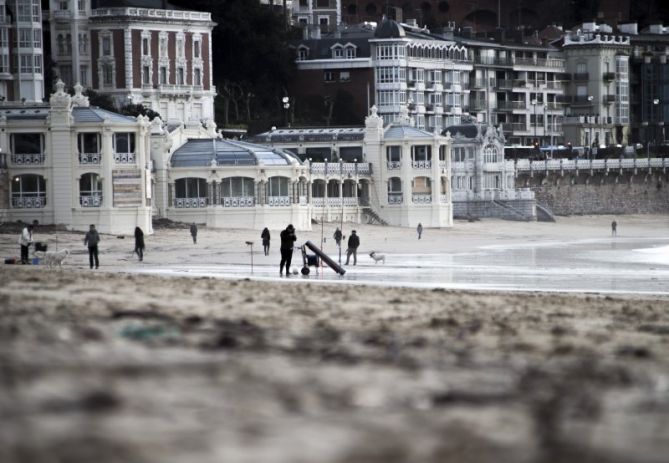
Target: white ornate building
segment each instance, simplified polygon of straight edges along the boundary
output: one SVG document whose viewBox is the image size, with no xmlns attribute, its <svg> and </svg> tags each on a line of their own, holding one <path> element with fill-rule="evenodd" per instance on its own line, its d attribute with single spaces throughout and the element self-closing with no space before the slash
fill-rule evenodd
<svg viewBox="0 0 669 463">
<path fill-rule="evenodd" d="M 167 122 L 213 120 L 213 101 L 216 94 L 212 72 L 211 33 L 214 26 L 209 12 L 163 9 L 164 1 L 150 1 L 138 2 L 145 5 L 155 3 L 156 7 L 128 7 L 134 2 L 107 0 L 104 8 L 92 8 L 90 0 L 50 0 L 49 16 L 51 44 L 51 57 L 55 64 L 58 76 L 68 85 L 80 84 L 97 92 L 112 96 L 120 108 L 128 103 L 141 104 L 158 112 Z"/>
</svg>

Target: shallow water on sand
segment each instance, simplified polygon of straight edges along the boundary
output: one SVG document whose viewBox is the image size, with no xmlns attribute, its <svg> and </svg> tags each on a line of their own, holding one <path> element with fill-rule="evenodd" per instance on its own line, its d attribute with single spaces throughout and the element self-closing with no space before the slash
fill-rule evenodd
<svg viewBox="0 0 669 463">
<path fill-rule="evenodd" d="M 503 245 L 485 246 L 472 251 L 456 253 L 424 254 L 386 253 L 386 264 L 376 264 L 366 255 L 359 255 L 357 266 L 345 266 L 347 273 L 341 277 L 327 267 L 317 273 L 313 267 L 309 276 L 298 275 L 282 279 L 293 281 L 321 281 L 331 283 L 348 283 L 416 287 L 438 287 L 451 289 L 623 293 L 669 295 L 669 239 L 612 238 L 608 239 L 540 242 L 507 246 Z M 131 272 L 200 277 L 204 276 L 226 278 L 251 278 L 261 280 L 280 280 L 276 265 L 254 265 L 252 273 L 250 265 L 193 265 L 149 266 L 127 269 Z M 292 265 L 301 265 L 301 255 L 296 250 Z"/>
</svg>

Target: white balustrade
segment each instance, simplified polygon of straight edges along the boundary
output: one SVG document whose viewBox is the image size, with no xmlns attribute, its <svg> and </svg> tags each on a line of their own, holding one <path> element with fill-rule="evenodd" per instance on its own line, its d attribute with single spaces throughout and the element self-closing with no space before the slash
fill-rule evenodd
<svg viewBox="0 0 669 463">
<path fill-rule="evenodd" d="M 81 207 L 91 207 L 96 208 L 102 206 L 102 194 L 93 194 L 89 195 L 80 195 L 80 203 Z"/>
<path fill-rule="evenodd" d="M 101 162 L 101 153 L 79 153 L 79 160 L 80 164 L 100 164 Z"/>
<path fill-rule="evenodd" d="M 46 206 L 46 194 L 41 194 L 37 196 L 12 196 L 12 208 L 24 208 L 28 209 L 35 208 L 42 208 Z"/>
<path fill-rule="evenodd" d="M 432 201 L 432 195 L 428 193 L 412 193 L 412 202 L 415 204 L 430 204 Z"/>
<path fill-rule="evenodd" d="M 268 205 L 272 207 L 282 207 L 289 206 L 291 205 L 291 201 L 289 196 L 268 196 Z"/>
<path fill-rule="evenodd" d="M 440 197 L 440 203 L 445 204 L 449 203 L 449 195 L 447 194 L 441 194 Z"/>
<path fill-rule="evenodd" d="M 136 161 L 136 157 L 135 153 L 114 153 L 114 159 L 117 164 L 134 164 Z"/>
<path fill-rule="evenodd" d="M 412 165 L 414 169 L 430 169 L 431 167 L 431 161 L 429 160 L 425 160 L 423 161 L 414 161 L 413 160 Z"/>
<path fill-rule="evenodd" d="M 22 154 L 12 153 L 10 157 L 11 161 L 14 165 L 39 165 L 44 164 L 45 158 L 45 153 L 24 153 Z"/>
<path fill-rule="evenodd" d="M 387 161 L 387 169 L 389 170 L 393 170 L 400 169 L 401 164 L 400 161 Z"/>
<path fill-rule="evenodd" d="M 311 202 L 314 207 L 324 207 L 325 203 L 325 198 L 321 197 L 312 197 L 312 198 Z"/>
<path fill-rule="evenodd" d="M 251 196 L 239 196 L 237 197 L 222 197 L 221 203 L 223 207 L 255 207 L 255 197 Z"/>
<path fill-rule="evenodd" d="M 203 208 L 207 206 L 207 200 L 206 196 L 201 198 L 175 198 L 174 203 L 174 208 Z"/>
<path fill-rule="evenodd" d="M 305 206 L 309 204 L 308 203 L 307 196 L 299 196 L 299 205 Z"/>
<path fill-rule="evenodd" d="M 402 193 L 388 193 L 388 204 L 402 204 L 403 202 L 403 197 Z"/>
</svg>

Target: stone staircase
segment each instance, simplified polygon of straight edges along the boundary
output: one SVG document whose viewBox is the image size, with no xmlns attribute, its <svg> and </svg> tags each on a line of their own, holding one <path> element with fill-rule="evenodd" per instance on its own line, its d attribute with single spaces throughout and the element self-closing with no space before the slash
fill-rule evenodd
<svg viewBox="0 0 669 463">
<path fill-rule="evenodd" d="M 547 207 L 537 203 L 536 205 L 536 209 L 537 221 L 548 222 L 556 222 L 553 212 Z"/>
<path fill-rule="evenodd" d="M 496 200 L 491 201 L 495 206 L 500 208 L 504 210 L 507 219 L 510 220 L 527 221 L 531 221 L 533 218 L 513 207 L 507 204 L 502 201 Z"/>
</svg>

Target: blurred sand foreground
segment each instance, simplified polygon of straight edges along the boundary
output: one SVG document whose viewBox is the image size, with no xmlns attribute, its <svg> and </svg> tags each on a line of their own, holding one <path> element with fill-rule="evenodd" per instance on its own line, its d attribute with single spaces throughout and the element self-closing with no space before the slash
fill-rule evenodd
<svg viewBox="0 0 669 463">
<path fill-rule="evenodd" d="M 85 254 L 73 255 L 62 272 L 29 266 L 0 265 L 0 461 L 4 463 L 208 462 L 373 462 L 666 462 L 669 454 L 669 298 L 456 292 L 452 291 L 219 280 L 208 278 L 170 278 L 123 274 L 123 266 L 138 265 L 131 257 L 132 240 L 103 237 L 100 273 L 88 272 Z M 611 217 L 561 219 L 559 224 L 491 222 L 459 223 L 453 230 L 426 230 L 420 243 L 411 229 L 359 226 L 363 250 L 425 252 L 529 240 L 554 240 L 566 235 L 586 238 L 608 236 Z M 186 230 L 159 230 L 147 239 L 147 266 L 154 262 L 199 262 L 204 259 L 246 262 L 244 239 L 259 240 L 259 231 L 222 232 L 202 229 L 195 248 Z M 618 218 L 620 236 L 666 236 L 667 217 L 635 216 Z M 80 246 L 83 234 L 59 233 L 59 246 Z M 16 235 L 0 235 L 0 252 L 17 251 Z M 316 240 L 321 234 L 315 230 L 297 237 Z M 277 260 L 278 234 L 275 230 L 273 255 L 266 259 Z"/>
</svg>

